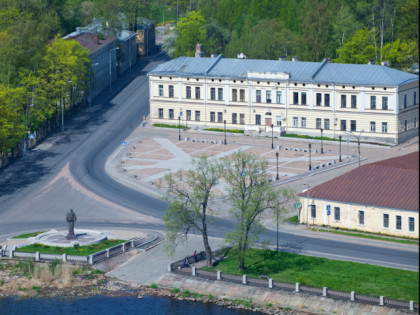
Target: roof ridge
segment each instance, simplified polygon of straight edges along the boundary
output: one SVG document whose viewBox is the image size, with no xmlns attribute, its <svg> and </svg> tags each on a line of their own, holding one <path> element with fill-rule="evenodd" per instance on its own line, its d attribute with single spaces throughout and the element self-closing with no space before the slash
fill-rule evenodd
<svg viewBox="0 0 420 315">
<path fill-rule="evenodd" d="M 311 77 L 311 78 L 313 81 L 316 76 L 321 70 L 325 65 L 327 63 L 327 59 L 325 58 L 321 63 L 317 70 L 315 71 Z"/>
<path fill-rule="evenodd" d="M 205 75 L 209 75 L 208 74 L 221 59 L 224 58 L 222 54 L 219 54 L 219 55 L 213 63 L 206 69 L 205 74 Z"/>
</svg>

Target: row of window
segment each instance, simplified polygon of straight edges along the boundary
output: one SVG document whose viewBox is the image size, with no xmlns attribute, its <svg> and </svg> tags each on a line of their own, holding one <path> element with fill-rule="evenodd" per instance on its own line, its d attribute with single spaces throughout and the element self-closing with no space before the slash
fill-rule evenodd
<svg viewBox="0 0 420 315">
<path fill-rule="evenodd" d="M 390 229 L 390 215 L 385 213 L 382 216 L 383 220 L 382 221 L 382 227 L 386 229 Z M 334 221 L 339 222 L 341 221 L 341 211 L 340 207 L 334 207 L 333 218 Z M 402 215 L 395 215 L 395 230 L 402 230 Z M 408 217 L 408 232 L 415 232 L 415 217 Z M 358 214 L 358 225 L 365 225 L 365 211 L 359 209 Z M 317 214 L 316 205 L 311 205 L 311 219 L 317 219 Z"/>
<path fill-rule="evenodd" d="M 307 92 L 293 92 L 293 104 L 298 105 L 307 105 Z M 350 100 L 351 108 L 357 108 L 357 95 L 350 95 Z M 370 109 L 377 109 L 376 100 L 376 96 L 370 96 Z M 222 101 L 224 100 L 223 92 L 224 88 L 217 88 L 217 100 Z M 324 95 L 324 107 L 330 107 L 330 94 L 326 93 Z M 347 108 L 347 95 L 342 94 L 341 97 L 341 108 Z M 388 97 L 384 96 L 382 98 L 382 110 L 388 110 Z M 192 99 L 192 86 L 186 86 L 186 99 Z M 245 102 L 245 89 L 239 89 L 239 102 Z M 256 103 L 262 103 L 262 90 L 256 90 Z M 282 91 L 276 91 L 276 104 L 282 104 Z M 322 93 L 316 93 L 316 106 L 322 106 Z M 173 99 L 174 96 L 174 85 L 168 85 L 168 96 Z M 216 100 L 216 88 L 210 88 L 210 100 Z M 238 89 L 232 89 L 232 101 L 238 101 Z M 271 91 L 266 91 L 266 103 L 272 103 L 271 95 Z M 195 87 L 195 99 L 200 99 L 200 87 Z M 159 84 L 159 96 L 164 97 L 164 86 Z M 403 102 L 406 104 L 406 94 Z M 299 93 L 300 95 L 300 103 L 299 100 Z"/>
<path fill-rule="evenodd" d="M 218 122 L 222 123 L 224 121 L 223 116 L 223 112 L 217 112 L 217 117 L 215 112 L 210 112 L 210 122 Z M 350 120 L 350 131 L 357 131 L 356 120 Z M 342 131 L 347 131 L 347 120 L 341 120 L 340 129 Z M 323 129 L 328 130 L 330 129 L 330 119 L 324 119 Z M 255 114 L 255 125 L 261 125 L 262 121 L 260 114 Z M 301 121 L 300 128 L 307 128 L 307 121 L 306 117 L 301 117 Z M 232 118 L 231 123 L 234 124 L 238 123 L 238 113 L 232 113 Z M 316 129 L 322 129 L 322 118 L 316 118 Z M 388 133 L 388 122 L 382 122 L 382 133 Z M 169 108 L 168 113 L 168 119 L 175 119 L 174 110 Z M 299 128 L 299 117 L 293 117 L 293 127 Z M 376 132 L 376 122 L 370 121 L 370 132 Z M 245 114 L 239 114 L 239 124 L 245 124 Z M 192 111 L 187 109 L 186 114 L 186 120 L 192 120 Z M 164 119 L 164 109 L 159 107 L 159 119 Z M 276 121 L 274 125 L 281 126 L 281 116 L 276 116 Z M 195 111 L 195 120 L 200 122 L 200 111 Z"/>
<path fill-rule="evenodd" d="M 319 129 L 324 128 L 322 129 L 329 130 L 330 128 L 330 119 L 324 119 L 324 126 L 322 127 L 322 119 L 320 118 L 316 118 L 316 129 Z M 340 130 L 343 131 L 348 131 L 347 126 L 347 121 L 345 120 L 341 120 L 340 123 Z M 357 124 L 356 120 L 350 120 L 350 131 L 357 131 Z M 301 122 L 300 127 L 303 128 L 307 128 L 307 121 L 306 117 L 301 117 Z M 299 117 L 293 117 L 293 127 L 295 128 L 299 128 Z M 386 122 L 382 122 L 382 133 L 387 133 L 388 131 L 388 123 Z M 372 121 L 370 123 L 370 131 L 372 132 L 376 132 L 376 122 Z"/>
</svg>

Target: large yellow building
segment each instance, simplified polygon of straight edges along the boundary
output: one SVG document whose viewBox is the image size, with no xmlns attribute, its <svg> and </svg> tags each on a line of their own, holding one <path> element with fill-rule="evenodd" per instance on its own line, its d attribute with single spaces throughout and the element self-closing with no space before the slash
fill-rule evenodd
<svg viewBox="0 0 420 315">
<path fill-rule="evenodd" d="M 418 238 L 419 234 L 419 151 L 403 156 L 365 165 L 329 181 L 309 189 L 299 195 L 302 205 L 299 217 L 300 222 L 316 225 L 322 225 L 341 228 L 352 229 L 370 232 Z"/>
<path fill-rule="evenodd" d="M 190 57 L 180 57 L 160 65 L 148 73 L 149 77 L 150 118 L 152 123 L 177 124 L 180 116 L 183 124 L 197 128 L 224 128 L 224 120 L 228 129 L 243 129 L 249 132 L 271 132 L 272 123 L 277 136 L 281 132 L 320 136 L 320 129 L 323 128 L 323 136 L 337 138 L 349 131 L 357 135 L 363 130 L 361 140 L 366 141 L 395 144 L 406 140 L 418 134 L 419 87 L 418 76 L 393 69 L 385 66 L 342 64 L 330 63 L 327 58 L 321 62 L 305 62 L 276 60 L 227 59 L 220 55 L 214 58 Z M 197 56 L 203 55 L 198 51 Z"/>
</svg>

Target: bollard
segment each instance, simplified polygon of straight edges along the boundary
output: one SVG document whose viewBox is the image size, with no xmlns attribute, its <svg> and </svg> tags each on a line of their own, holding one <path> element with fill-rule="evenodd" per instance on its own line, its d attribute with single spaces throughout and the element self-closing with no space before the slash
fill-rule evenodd
<svg viewBox="0 0 420 315">
<path fill-rule="evenodd" d="M 89 257 L 89 264 L 92 265 L 93 265 L 93 256 L 91 255 L 87 256 Z"/>
<path fill-rule="evenodd" d="M 300 288 L 300 283 L 296 283 L 296 287 L 295 292 L 298 293 L 301 291 Z"/>
<path fill-rule="evenodd" d="M 9 249 L 9 257 L 12 258 L 13 258 L 14 251 L 11 249 Z"/>
<path fill-rule="evenodd" d="M 323 297 L 327 297 L 327 293 L 328 295 L 327 290 L 328 290 L 327 287 L 323 287 L 323 294 L 322 295 Z"/>
<path fill-rule="evenodd" d="M 355 301 L 355 291 L 351 291 L 350 299 L 351 301 Z"/>
<path fill-rule="evenodd" d="M 221 280 L 222 276 L 221 271 L 218 270 L 217 273 L 217 280 Z"/>
<path fill-rule="evenodd" d="M 64 253 L 62 256 L 62 260 L 63 262 L 67 262 L 67 254 Z"/>
<path fill-rule="evenodd" d="M 108 249 L 106 249 L 106 256 L 108 260 L 110 257 L 110 250 Z"/>
<path fill-rule="evenodd" d="M 131 247 L 132 249 L 135 248 L 134 244 L 134 240 L 131 240 Z"/>
<path fill-rule="evenodd" d="M 380 296 L 379 299 L 379 304 L 380 306 L 384 306 L 384 296 Z"/>
<path fill-rule="evenodd" d="M 274 288 L 273 287 L 273 281 L 270 277 L 268 280 L 269 281 L 268 284 L 270 289 Z"/>
<path fill-rule="evenodd" d="M 196 276 L 196 267 L 192 267 L 192 276 Z"/>
<path fill-rule="evenodd" d="M 35 255 L 35 260 L 38 261 L 40 260 L 40 252 L 36 252 Z"/>
<path fill-rule="evenodd" d="M 125 252 L 125 243 L 123 243 L 122 246 L 122 252 Z"/>
<path fill-rule="evenodd" d="M 172 272 L 171 264 L 168 264 L 167 266 L 167 270 L 168 272 Z"/>
<path fill-rule="evenodd" d="M 414 311 L 414 301 L 410 301 L 409 307 L 410 311 Z"/>
<path fill-rule="evenodd" d="M 242 284 L 247 284 L 247 276 L 245 275 L 243 275 L 242 280 Z"/>
</svg>

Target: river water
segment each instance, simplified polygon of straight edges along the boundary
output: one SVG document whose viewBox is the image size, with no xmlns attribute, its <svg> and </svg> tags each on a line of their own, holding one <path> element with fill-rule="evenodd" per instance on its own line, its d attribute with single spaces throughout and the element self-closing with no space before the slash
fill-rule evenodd
<svg viewBox="0 0 420 315">
<path fill-rule="evenodd" d="M 180 301 L 165 297 L 145 296 L 141 299 L 134 297 L 117 297 L 96 296 L 79 298 L 72 297 L 48 298 L 25 298 L 23 299 L 14 297 L 0 298 L 0 315 L 10 315 L 19 314 L 32 315 L 66 314 L 77 315 L 82 314 L 91 315 L 122 314 L 120 315 L 139 314 L 155 315 L 166 314 L 175 315 L 179 314 L 216 315 L 255 315 L 259 313 L 242 310 L 230 309 L 210 303 L 203 303 L 187 301 Z"/>
</svg>

